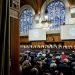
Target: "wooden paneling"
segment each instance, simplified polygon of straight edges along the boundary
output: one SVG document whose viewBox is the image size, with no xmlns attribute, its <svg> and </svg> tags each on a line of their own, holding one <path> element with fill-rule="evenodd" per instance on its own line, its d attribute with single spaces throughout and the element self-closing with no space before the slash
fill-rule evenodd
<svg viewBox="0 0 75 75">
<path fill-rule="evenodd" d="M 46 41 L 31 41 L 31 44 L 34 45 L 44 45 L 45 43 L 43 42 L 61 42 L 60 37 L 60 35 L 58 34 L 48 34 L 47 37 Z M 28 37 L 23 37 L 25 36 L 22 37 L 21 35 L 20 39 L 20 43 L 28 43 L 29 42 Z"/>
<path fill-rule="evenodd" d="M 55 35 L 53 36 L 54 38 L 54 42 L 61 42 L 60 35 Z"/>
<path fill-rule="evenodd" d="M 48 34 L 47 37 L 47 42 L 61 42 L 60 35 L 58 34 Z"/>
<path fill-rule="evenodd" d="M 45 45 L 47 43 L 49 44 L 50 43 L 57 43 L 55 42 L 60 43 L 60 42 L 65 43 L 62 45 L 70 45 L 74 46 L 75 44 L 75 40 L 62 41 L 60 37 L 60 34 L 47 34 L 47 38 L 46 41 L 31 41 L 31 43 L 29 44 L 34 45 Z M 29 37 L 20 37 L 20 43 L 24 43 L 25 45 L 25 43 L 29 43 L 28 38 Z M 26 45 L 27 45 L 28 44 L 26 44 Z M 45 43 L 45 42 L 46 42 L 46 43 Z"/>
<path fill-rule="evenodd" d="M 19 19 L 16 19 L 11 17 L 10 20 L 10 38 L 11 46 L 10 44 L 11 48 L 10 46 L 11 50 L 11 58 L 10 56 L 11 62 L 11 75 L 19 75 Z"/>
<path fill-rule="evenodd" d="M 47 35 L 47 42 L 53 42 L 53 36 L 49 35 Z"/>
<path fill-rule="evenodd" d="M 69 46 L 67 45 L 75 46 L 75 40 L 73 41 L 64 41 L 64 45 L 66 45 Z"/>
<path fill-rule="evenodd" d="M 28 37 L 21 36 L 20 39 L 20 43 L 30 42 L 28 40 Z"/>
<path fill-rule="evenodd" d="M 33 47 L 35 45 L 44 45 L 44 42 L 42 41 L 34 41 L 36 42 L 32 42 Z"/>
</svg>

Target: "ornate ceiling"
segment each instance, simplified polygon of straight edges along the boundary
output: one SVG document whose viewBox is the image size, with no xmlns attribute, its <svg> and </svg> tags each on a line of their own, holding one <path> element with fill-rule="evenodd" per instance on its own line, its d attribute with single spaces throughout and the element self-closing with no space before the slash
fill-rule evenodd
<svg viewBox="0 0 75 75">
<path fill-rule="evenodd" d="M 35 11 L 37 13 L 40 9 L 43 4 L 46 0 L 20 0 L 20 6 L 23 7 L 21 6 L 28 4 L 26 5 L 31 5 L 32 7 Z M 71 5 L 75 5 L 75 0 L 68 0 Z"/>
<path fill-rule="evenodd" d="M 75 5 L 75 0 L 68 0 L 69 4 L 74 5 Z"/>
<path fill-rule="evenodd" d="M 27 4 L 31 5 L 33 9 L 34 9 L 36 13 L 38 12 L 45 1 L 46 0 L 20 0 L 20 6 L 22 6 L 26 4 Z"/>
</svg>

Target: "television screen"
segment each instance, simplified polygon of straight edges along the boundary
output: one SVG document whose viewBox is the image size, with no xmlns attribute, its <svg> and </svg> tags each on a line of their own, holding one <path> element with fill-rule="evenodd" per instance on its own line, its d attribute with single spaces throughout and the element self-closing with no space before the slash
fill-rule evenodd
<svg viewBox="0 0 75 75">
<path fill-rule="evenodd" d="M 29 41 L 37 41 L 40 40 L 38 41 L 42 40 L 46 40 L 46 31 L 42 29 L 33 29 L 29 30 Z"/>
<path fill-rule="evenodd" d="M 64 25 L 66 26 L 61 26 L 61 35 L 60 33 L 61 37 L 61 40 L 70 40 L 75 39 L 75 25 Z"/>
</svg>

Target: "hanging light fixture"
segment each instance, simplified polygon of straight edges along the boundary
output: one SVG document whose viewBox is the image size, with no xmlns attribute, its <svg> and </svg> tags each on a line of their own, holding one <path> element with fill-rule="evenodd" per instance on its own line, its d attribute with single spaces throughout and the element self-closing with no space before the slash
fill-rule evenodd
<svg viewBox="0 0 75 75">
<path fill-rule="evenodd" d="M 48 13 L 47 4 L 47 0 L 46 1 L 46 7 L 45 5 L 46 10 L 45 11 L 44 18 L 41 22 L 42 24 L 42 28 L 46 30 L 49 30 L 49 25 L 53 24 L 51 23 L 53 22 L 49 21 L 48 17 Z"/>
<path fill-rule="evenodd" d="M 36 27 L 38 27 L 39 29 L 39 27 L 44 29 L 49 30 L 49 25 L 53 24 L 52 23 L 52 22 L 48 20 L 48 15 L 47 4 L 47 0 L 46 1 L 46 7 L 45 5 L 46 8 L 44 16 L 44 18 L 42 20 L 41 13 L 41 7 L 39 7 L 39 10 L 38 12 L 34 17 L 36 25 L 37 23 Z"/>
<path fill-rule="evenodd" d="M 52 22 L 48 20 L 48 15 L 47 4 L 47 0 L 46 1 L 46 8 L 44 16 L 44 20 L 42 20 L 42 24 L 46 24 L 44 23 L 49 24 Z"/>
</svg>

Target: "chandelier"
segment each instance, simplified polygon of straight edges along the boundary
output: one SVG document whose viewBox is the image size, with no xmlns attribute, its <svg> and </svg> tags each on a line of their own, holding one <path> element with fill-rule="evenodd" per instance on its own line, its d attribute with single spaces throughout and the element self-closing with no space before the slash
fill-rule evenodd
<svg viewBox="0 0 75 75">
<path fill-rule="evenodd" d="M 44 20 L 41 21 L 42 24 L 48 23 L 49 25 L 51 22 L 50 20 L 49 22 L 48 15 L 47 4 L 47 0 L 46 1 L 46 7 L 45 5 L 46 8 L 44 16 Z"/>
<path fill-rule="evenodd" d="M 38 24 L 38 26 L 40 26 L 40 28 L 43 28 L 43 29 L 48 29 L 50 24 L 51 25 L 52 24 L 52 21 L 51 21 L 48 19 L 47 0 L 46 0 L 46 6 L 45 7 L 46 7 L 45 14 L 43 15 L 43 17 L 41 16 L 41 12 L 40 12 L 41 10 L 35 15 L 35 22 L 36 22 L 36 24 Z M 41 8 L 40 9 L 41 9 Z"/>
</svg>

